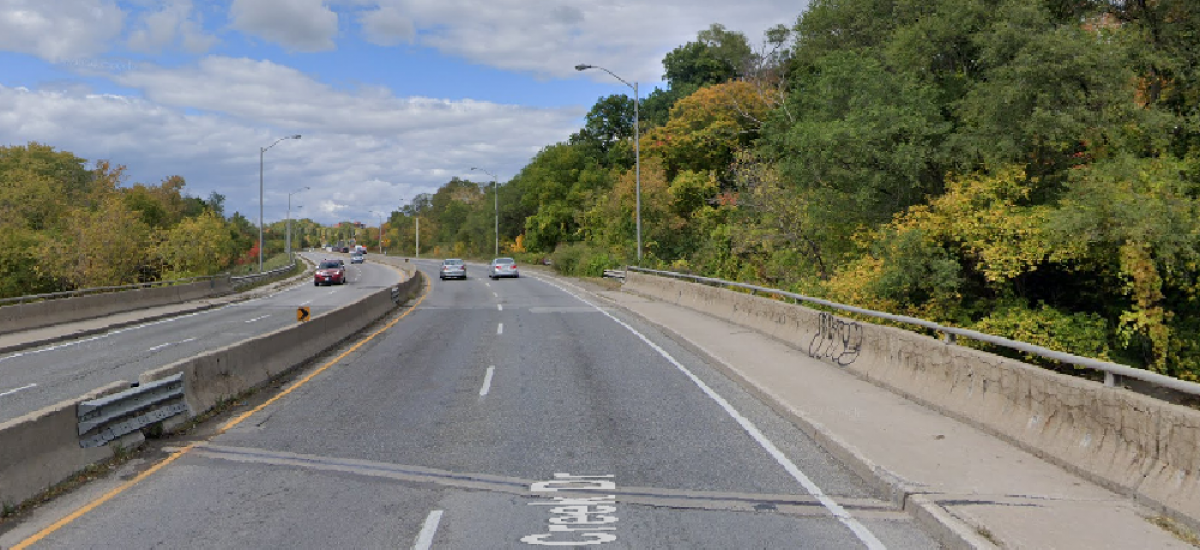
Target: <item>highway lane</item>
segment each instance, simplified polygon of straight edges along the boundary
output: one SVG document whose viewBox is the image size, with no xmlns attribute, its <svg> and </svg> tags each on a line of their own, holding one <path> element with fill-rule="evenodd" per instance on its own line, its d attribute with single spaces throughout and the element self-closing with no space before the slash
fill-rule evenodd
<svg viewBox="0 0 1200 550">
<path fill-rule="evenodd" d="M 399 273 L 392 267 L 372 263 L 369 254 L 366 264 L 347 264 L 348 284 L 314 287 L 311 274 L 298 282 L 272 293 L 208 310 L 116 329 L 100 334 L 0 356 L 0 423 L 66 399 L 70 399 L 117 380 L 135 381 L 142 372 L 281 328 L 296 322 L 296 308 L 308 305 L 313 316 L 337 308 L 399 281 Z M 325 257 L 319 252 L 303 254 L 316 262 Z"/>
<path fill-rule="evenodd" d="M 617 311 L 601 310 L 566 282 L 527 273 L 519 280 L 488 281 L 477 268 L 470 280 L 438 282 L 433 262 L 417 263 L 432 279 L 432 292 L 404 318 L 302 386 L 218 436 L 195 447 L 102 505 L 50 532 L 32 548 L 143 547 L 202 548 L 528 548 L 549 543 L 596 543 L 603 548 L 935 548 L 929 537 L 795 427 L 700 359 L 653 329 Z"/>
</svg>

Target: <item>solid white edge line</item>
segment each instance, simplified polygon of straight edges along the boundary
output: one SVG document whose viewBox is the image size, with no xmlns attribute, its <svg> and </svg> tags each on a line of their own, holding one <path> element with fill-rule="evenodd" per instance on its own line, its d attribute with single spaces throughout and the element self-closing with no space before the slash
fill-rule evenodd
<svg viewBox="0 0 1200 550">
<path fill-rule="evenodd" d="M 738 412 L 733 406 L 662 348 L 632 327 L 598 306 L 547 279 L 538 278 L 544 282 L 551 285 L 596 309 L 612 320 L 632 333 L 657 352 L 697 385 L 705 394 L 716 402 L 810 494 L 815 498 L 834 516 L 849 529 L 871 550 L 886 550 L 886 546 L 866 527 L 826 494 L 764 435 L 753 423 Z"/>
<path fill-rule="evenodd" d="M 20 391 L 37 387 L 37 383 L 32 383 L 25 386 L 18 388 L 13 389 L 2 393 L 0 393 L 0 398 L 8 395 L 14 394 Z"/>
<path fill-rule="evenodd" d="M 443 510 L 433 510 L 427 517 L 417 538 L 413 546 L 413 550 L 428 550 L 431 546 L 441 518 L 443 514 Z"/>
<path fill-rule="evenodd" d="M 485 378 L 479 394 L 480 397 L 486 396 L 489 393 L 493 377 L 495 366 L 489 366 L 486 371 Z"/>
</svg>

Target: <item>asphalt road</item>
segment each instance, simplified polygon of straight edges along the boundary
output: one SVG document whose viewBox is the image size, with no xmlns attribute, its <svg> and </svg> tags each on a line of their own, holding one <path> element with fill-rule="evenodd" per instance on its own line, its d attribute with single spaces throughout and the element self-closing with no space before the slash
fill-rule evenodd
<svg viewBox="0 0 1200 550">
<path fill-rule="evenodd" d="M 590 545 L 605 548 L 823 549 L 856 548 L 924 549 L 937 547 L 905 514 L 894 509 L 800 431 L 686 349 L 624 313 L 598 308 L 570 283 L 528 273 L 520 279 L 489 281 L 477 265 L 467 281 L 437 281 L 434 262 L 417 263 L 431 278 L 432 291 L 392 328 L 356 348 L 310 381 L 216 437 L 208 439 L 41 539 L 32 548 L 395 548 L 479 549 Z M 10 530 L 30 535 L 37 525 Z"/>
<path fill-rule="evenodd" d="M 74 398 L 117 380 L 136 381 L 141 373 L 176 361 L 273 331 L 296 322 L 295 313 L 298 306 L 307 305 L 314 316 L 339 307 L 399 281 L 399 274 L 394 268 L 371 263 L 369 254 L 366 264 L 347 264 L 348 284 L 314 287 L 311 275 L 275 293 L 209 310 L 117 329 L 96 335 L 0 356 L 0 423 L 63 400 Z M 316 262 L 324 257 L 318 252 L 303 254 Z"/>
</svg>

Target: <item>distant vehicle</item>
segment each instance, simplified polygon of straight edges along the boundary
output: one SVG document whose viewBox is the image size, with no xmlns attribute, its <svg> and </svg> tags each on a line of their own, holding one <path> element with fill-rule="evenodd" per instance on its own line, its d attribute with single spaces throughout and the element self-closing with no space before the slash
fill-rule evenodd
<svg viewBox="0 0 1200 550">
<path fill-rule="evenodd" d="M 342 247 L 340 251 L 343 253 L 348 253 L 350 252 L 350 248 L 348 247 Z"/>
<path fill-rule="evenodd" d="M 449 278 L 455 278 L 466 279 L 467 275 L 465 263 L 462 259 L 447 259 L 443 261 L 439 275 L 442 280 Z"/>
<path fill-rule="evenodd" d="M 490 263 L 489 277 L 494 280 L 503 277 L 519 278 L 519 272 L 514 258 L 496 258 Z"/>
<path fill-rule="evenodd" d="M 359 254 L 365 255 L 367 253 L 367 249 L 365 246 L 361 245 L 356 245 L 354 248 L 354 253 Z"/>
<path fill-rule="evenodd" d="M 364 262 L 364 257 L 360 253 L 356 253 L 351 256 L 351 264 L 360 264 Z"/>
<path fill-rule="evenodd" d="M 317 269 L 314 274 L 314 286 L 320 286 L 324 284 L 330 285 L 334 284 L 343 285 L 346 283 L 346 277 L 344 265 L 342 260 L 331 260 L 327 259 L 321 261 Z"/>
</svg>

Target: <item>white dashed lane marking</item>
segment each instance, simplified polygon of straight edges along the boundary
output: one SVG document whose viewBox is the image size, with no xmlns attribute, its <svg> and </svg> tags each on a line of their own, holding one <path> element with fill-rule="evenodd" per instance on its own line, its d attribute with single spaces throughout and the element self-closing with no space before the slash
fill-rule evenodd
<svg viewBox="0 0 1200 550">
<path fill-rule="evenodd" d="M 19 388 L 17 388 L 0 393 L 0 397 L 2 397 L 17 393 L 18 392 L 36 387 L 37 387 L 37 383 L 33 383 Z M 490 371 L 489 373 L 489 381 L 490 379 Z"/>
<path fill-rule="evenodd" d="M 483 384 L 479 393 L 480 397 L 486 396 L 489 393 L 494 373 L 495 366 L 489 366 L 486 371 L 485 378 Z"/>
</svg>

